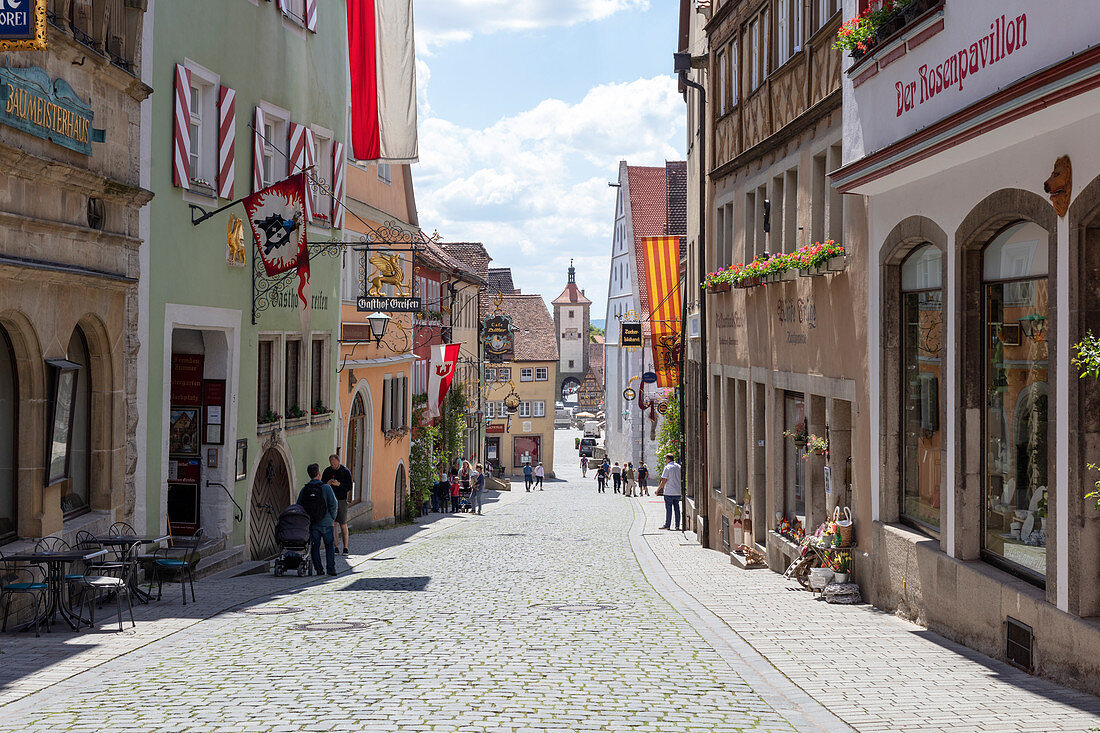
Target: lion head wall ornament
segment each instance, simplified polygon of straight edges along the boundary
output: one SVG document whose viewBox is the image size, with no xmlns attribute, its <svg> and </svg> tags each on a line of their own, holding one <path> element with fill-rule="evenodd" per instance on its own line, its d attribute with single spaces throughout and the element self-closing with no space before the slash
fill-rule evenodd
<svg viewBox="0 0 1100 733">
<path fill-rule="evenodd" d="M 1043 189 L 1049 196 L 1056 213 L 1060 217 L 1065 216 L 1068 210 L 1072 191 L 1072 168 L 1069 156 L 1063 155 L 1056 160 L 1051 175 L 1043 184 Z"/>
</svg>

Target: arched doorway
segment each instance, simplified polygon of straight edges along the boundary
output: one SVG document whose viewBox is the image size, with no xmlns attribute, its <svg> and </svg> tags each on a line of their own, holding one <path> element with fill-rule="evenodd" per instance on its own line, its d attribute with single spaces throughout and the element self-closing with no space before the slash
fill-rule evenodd
<svg viewBox="0 0 1100 733">
<path fill-rule="evenodd" d="M 354 504 L 360 501 L 370 499 L 371 449 L 372 427 L 370 416 L 370 393 L 358 392 L 354 397 L 348 420 L 346 465 L 352 474 L 354 485 L 350 503 Z"/>
<path fill-rule="evenodd" d="M 395 480 L 394 503 L 394 515 L 395 521 L 404 521 L 406 516 L 407 498 L 407 485 L 405 468 L 403 464 L 398 466 Z"/>
<path fill-rule="evenodd" d="M 18 389 L 14 356 L 6 331 L 0 326 L 0 542 L 12 538 L 16 535 L 16 477 L 17 473 L 16 458 L 17 454 L 16 449 Z"/>
<path fill-rule="evenodd" d="M 248 543 L 251 560 L 261 560 L 269 558 L 278 551 L 274 533 L 276 518 L 291 502 L 288 470 L 281 454 L 276 448 L 270 448 L 263 455 L 259 463 L 251 494 L 249 534 Z"/>
<path fill-rule="evenodd" d="M 575 393 L 580 388 L 580 383 L 576 378 L 568 377 L 562 381 L 560 392 L 561 401 L 566 402 L 566 396 Z"/>
</svg>

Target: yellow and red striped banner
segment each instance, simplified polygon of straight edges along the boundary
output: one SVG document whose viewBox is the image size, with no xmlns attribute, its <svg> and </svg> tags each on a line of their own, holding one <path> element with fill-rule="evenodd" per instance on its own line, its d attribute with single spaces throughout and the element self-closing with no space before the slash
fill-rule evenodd
<svg viewBox="0 0 1100 733">
<path fill-rule="evenodd" d="M 679 375 L 681 304 L 679 263 L 679 237 L 647 237 L 642 240 L 643 244 L 650 313 L 650 328 L 655 368 L 658 378 L 657 387 L 677 387 Z"/>
</svg>

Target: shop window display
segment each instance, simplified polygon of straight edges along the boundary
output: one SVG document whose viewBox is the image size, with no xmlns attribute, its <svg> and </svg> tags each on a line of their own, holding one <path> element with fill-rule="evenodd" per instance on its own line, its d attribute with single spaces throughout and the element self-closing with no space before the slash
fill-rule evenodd
<svg viewBox="0 0 1100 733">
<path fill-rule="evenodd" d="M 945 347 L 943 336 L 942 253 L 933 245 L 925 245 L 912 252 L 902 265 L 902 427 L 902 492 L 900 512 L 903 519 L 936 531 L 940 526 L 941 482 L 943 453 L 942 436 L 942 400 L 939 394 L 943 376 L 943 358 Z"/>
<path fill-rule="evenodd" d="M 1048 381 L 1048 309 L 1049 297 L 1047 232 L 1033 223 L 1022 223 L 1011 226 L 996 237 L 983 252 L 985 426 L 984 431 L 985 483 L 983 550 L 991 559 L 1002 561 L 1026 575 L 1042 578 L 1046 575 L 1049 386 Z"/>
</svg>

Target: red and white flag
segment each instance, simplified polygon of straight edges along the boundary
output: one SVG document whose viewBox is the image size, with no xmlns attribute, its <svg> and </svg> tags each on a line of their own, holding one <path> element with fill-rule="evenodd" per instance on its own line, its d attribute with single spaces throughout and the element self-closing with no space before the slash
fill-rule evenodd
<svg viewBox="0 0 1100 733">
<path fill-rule="evenodd" d="M 299 311 L 303 335 L 309 333 L 311 304 L 309 260 L 304 213 L 305 205 L 305 173 L 299 173 L 269 186 L 245 198 L 243 202 L 246 209 L 255 244 L 267 275 L 272 277 L 297 268 L 299 283 L 298 287 Z"/>
<path fill-rule="evenodd" d="M 427 414 L 430 419 L 440 416 L 441 406 L 453 381 L 461 344 L 432 345 L 431 358 L 429 364 Z"/>
<path fill-rule="evenodd" d="M 418 158 L 416 103 L 415 57 L 413 25 L 413 0 L 348 0 L 347 7 L 350 65 L 352 120 L 351 136 L 353 158 L 360 160 L 405 163 L 416 162 Z"/>
</svg>

